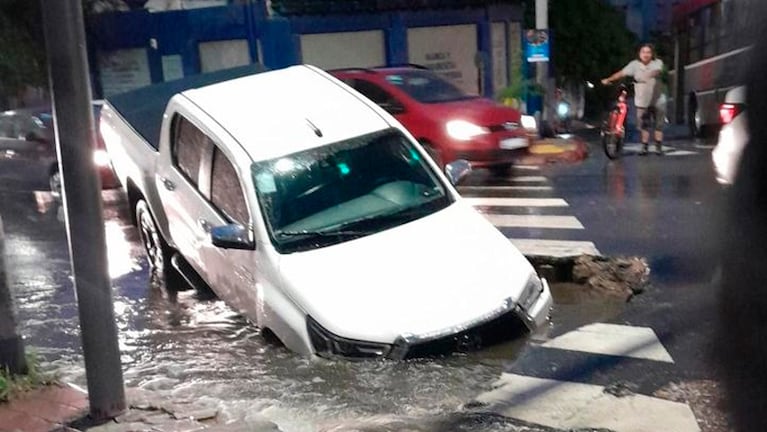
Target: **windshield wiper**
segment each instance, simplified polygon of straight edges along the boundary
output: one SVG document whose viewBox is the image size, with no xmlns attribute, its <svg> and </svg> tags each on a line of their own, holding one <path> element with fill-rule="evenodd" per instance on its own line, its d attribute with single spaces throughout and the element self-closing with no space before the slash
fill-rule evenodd
<svg viewBox="0 0 767 432">
<path fill-rule="evenodd" d="M 366 231 L 340 230 L 335 229 L 329 229 L 325 230 L 307 230 L 285 231 L 276 231 L 275 234 L 282 236 L 292 237 L 299 236 L 359 236 L 368 234 L 370 232 Z"/>
<path fill-rule="evenodd" d="M 339 228 L 354 225 L 360 224 L 371 221 L 381 220 L 404 219 L 412 217 L 412 216 L 430 213 L 428 208 L 424 208 L 424 204 L 429 204 L 443 197 L 439 196 L 420 204 L 419 205 L 381 214 L 375 214 L 343 222 L 344 223 L 339 224 Z"/>
</svg>

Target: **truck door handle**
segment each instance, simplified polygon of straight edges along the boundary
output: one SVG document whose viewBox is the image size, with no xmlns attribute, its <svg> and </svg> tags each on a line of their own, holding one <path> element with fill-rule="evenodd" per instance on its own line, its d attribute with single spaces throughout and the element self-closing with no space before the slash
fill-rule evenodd
<svg viewBox="0 0 767 432">
<path fill-rule="evenodd" d="M 201 229 L 206 233 L 210 233 L 210 232 L 212 228 L 211 224 L 206 220 L 202 218 L 198 218 L 198 224 Z"/>
<path fill-rule="evenodd" d="M 171 191 L 175 190 L 175 184 L 170 180 L 166 178 L 162 177 L 161 176 L 160 180 L 163 185 L 166 189 L 166 190 Z"/>
</svg>

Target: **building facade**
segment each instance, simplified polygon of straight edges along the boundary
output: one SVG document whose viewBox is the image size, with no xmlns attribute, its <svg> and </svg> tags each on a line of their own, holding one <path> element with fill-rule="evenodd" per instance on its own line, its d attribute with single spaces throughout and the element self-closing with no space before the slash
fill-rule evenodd
<svg viewBox="0 0 767 432">
<path fill-rule="evenodd" d="M 468 93 L 493 96 L 508 85 L 513 75 L 521 71 L 522 2 L 498 4 L 484 0 L 424 0 L 416 3 L 406 0 L 363 2 L 352 0 L 312 0 L 232 1 L 217 5 L 211 0 L 150 0 L 129 11 L 106 13 L 95 16 L 88 25 L 89 46 L 95 94 L 104 97 L 151 84 L 205 72 L 257 62 L 274 69 L 300 63 L 308 63 L 326 69 L 404 64 L 411 63 L 423 65 L 438 71 Z"/>
</svg>

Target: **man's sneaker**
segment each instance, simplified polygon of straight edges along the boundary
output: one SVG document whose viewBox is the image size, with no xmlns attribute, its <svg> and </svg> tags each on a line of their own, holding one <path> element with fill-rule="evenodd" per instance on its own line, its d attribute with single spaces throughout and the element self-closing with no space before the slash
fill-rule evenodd
<svg viewBox="0 0 767 432">
<path fill-rule="evenodd" d="M 638 154 L 641 156 L 647 156 L 649 153 L 647 144 L 644 144 L 642 148 L 639 152 Z"/>
<path fill-rule="evenodd" d="M 660 156 L 663 156 L 665 152 L 664 152 L 662 144 L 657 144 L 656 147 L 656 154 Z"/>
</svg>

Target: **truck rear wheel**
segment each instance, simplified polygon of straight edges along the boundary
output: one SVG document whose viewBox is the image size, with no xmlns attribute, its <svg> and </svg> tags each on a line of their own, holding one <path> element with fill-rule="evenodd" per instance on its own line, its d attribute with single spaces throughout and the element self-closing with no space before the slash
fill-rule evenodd
<svg viewBox="0 0 767 432">
<path fill-rule="evenodd" d="M 177 287 L 173 286 L 179 278 L 175 277 L 175 271 L 171 265 L 172 248 L 166 243 L 158 229 L 153 216 L 146 201 L 139 199 L 136 205 L 135 211 L 136 219 L 140 237 L 148 262 L 151 275 L 164 282 L 166 288 L 180 289 Z"/>
</svg>

